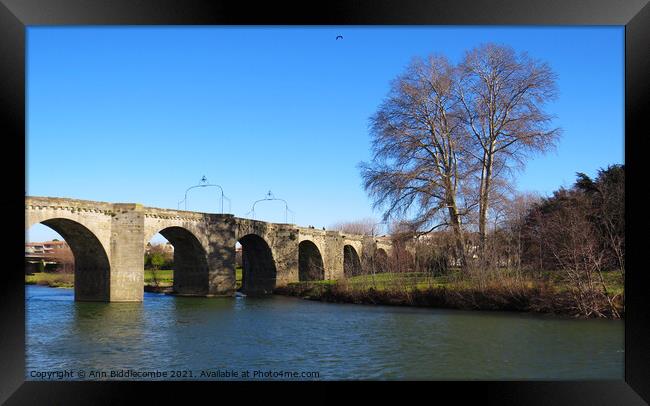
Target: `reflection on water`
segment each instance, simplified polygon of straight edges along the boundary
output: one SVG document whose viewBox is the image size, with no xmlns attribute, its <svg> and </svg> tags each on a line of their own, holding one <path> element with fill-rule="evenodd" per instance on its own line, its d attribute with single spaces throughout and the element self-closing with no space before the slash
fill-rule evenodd
<svg viewBox="0 0 650 406">
<path fill-rule="evenodd" d="M 319 372 L 320 379 L 623 379 L 624 326 L 622 321 L 600 320 L 576 320 L 546 316 L 500 312 L 476 312 L 398 307 L 330 304 L 276 296 L 264 298 L 187 298 L 145 293 L 144 303 L 94 303 L 74 302 L 72 290 L 30 285 L 26 287 L 27 358 L 27 379 L 34 379 L 30 371 L 81 370 L 193 371 L 191 378 L 197 379 L 201 370 L 220 371 L 225 370 Z"/>
</svg>

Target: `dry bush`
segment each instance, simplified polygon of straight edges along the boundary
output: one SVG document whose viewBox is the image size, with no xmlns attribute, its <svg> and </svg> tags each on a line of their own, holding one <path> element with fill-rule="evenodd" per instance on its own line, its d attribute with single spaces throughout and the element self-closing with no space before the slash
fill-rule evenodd
<svg viewBox="0 0 650 406">
<path fill-rule="evenodd" d="M 610 313 L 615 317 L 621 317 L 615 306 L 616 296 L 611 295 L 608 291 L 602 273 L 606 253 L 602 250 L 597 231 L 592 223 L 588 219 L 588 208 L 584 196 L 577 194 L 570 197 L 570 202 L 561 208 L 545 216 L 542 239 L 545 247 L 553 256 L 564 281 L 568 287 L 578 311 L 586 316 L 595 315 L 599 317 L 605 317 Z"/>
<path fill-rule="evenodd" d="M 70 248 L 66 247 L 61 249 L 55 249 L 53 253 L 51 259 L 57 263 L 56 273 L 65 274 L 73 274 L 75 266 L 74 257 L 72 252 Z"/>
<path fill-rule="evenodd" d="M 339 231 L 345 233 L 355 234 L 360 235 L 373 235 L 375 234 L 377 222 L 371 218 L 363 218 L 363 219 L 352 221 L 348 221 L 336 223 L 330 226 L 329 229 Z"/>
</svg>

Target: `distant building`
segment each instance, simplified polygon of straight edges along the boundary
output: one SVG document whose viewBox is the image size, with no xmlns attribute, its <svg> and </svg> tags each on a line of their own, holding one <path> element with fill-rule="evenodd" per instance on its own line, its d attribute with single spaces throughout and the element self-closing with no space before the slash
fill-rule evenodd
<svg viewBox="0 0 650 406">
<path fill-rule="evenodd" d="M 53 260 L 59 258 L 64 254 L 72 254 L 71 249 L 65 241 L 61 241 L 53 240 L 54 241 L 39 242 L 25 243 L 25 258 L 36 259 Z"/>
<path fill-rule="evenodd" d="M 39 264 L 43 263 L 46 269 L 56 269 L 62 266 L 68 265 L 73 268 L 74 260 L 73 254 L 68 244 L 64 241 L 53 240 L 51 241 L 25 243 L 25 261 L 26 271 L 31 272 L 35 271 L 39 268 Z"/>
<path fill-rule="evenodd" d="M 148 242 L 145 248 L 145 254 L 149 254 L 151 251 L 152 247 L 157 246 L 162 246 L 165 253 L 169 253 L 173 255 L 174 249 L 173 245 L 169 242 L 164 243 L 166 244 L 153 244 L 153 245 L 149 242 Z"/>
</svg>

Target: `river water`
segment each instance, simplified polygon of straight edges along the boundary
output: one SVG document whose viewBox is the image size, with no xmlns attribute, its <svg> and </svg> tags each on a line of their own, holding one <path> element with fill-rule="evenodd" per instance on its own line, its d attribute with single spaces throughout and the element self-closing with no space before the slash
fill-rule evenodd
<svg viewBox="0 0 650 406">
<path fill-rule="evenodd" d="M 75 302 L 72 290 L 28 285 L 26 289 L 26 380 L 200 379 L 387 380 L 417 379 L 432 380 L 497 380 L 542 379 L 547 380 L 624 379 L 624 322 L 609 320 L 581 320 L 530 314 L 323 303 L 279 296 L 260 298 L 184 298 L 145 292 L 143 303 L 101 303 Z"/>
</svg>

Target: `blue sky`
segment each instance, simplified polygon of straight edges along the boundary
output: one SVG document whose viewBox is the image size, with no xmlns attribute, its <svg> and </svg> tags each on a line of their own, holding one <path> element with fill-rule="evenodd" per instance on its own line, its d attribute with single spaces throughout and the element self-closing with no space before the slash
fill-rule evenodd
<svg viewBox="0 0 650 406">
<path fill-rule="evenodd" d="M 486 41 L 506 44 L 548 62 L 558 75 L 559 98 L 547 107 L 564 133 L 555 151 L 531 158 L 517 177 L 517 189 L 548 194 L 561 186 L 571 186 L 578 171 L 594 176 L 599 168 L 624 161 L 624 27 L 144 27 L 27 27 L 27 108 L 26 189 L 28 195 L 65 197 L 113 202 L 136 202 L 150 206 L 176 209 L 187 188 L 198 183 L 204 174 L 210 182 L 221 185 L 235 215 L 244 216 L 269 191 L 288 202 L 296 224 L 326 227 L 336 222 L 371 217 L 380 218 L 362 187 L 357 163 L 371 159 L 368 119 L 387 94 L 390 80 L 399 75 L 414 56 L 442 53 L 457 63 L 465 51 Z M 200 188 L 189 191 L 188 210 L 220 213 L 220 195 L 217 188 Z M 257 219 L 284 223 L 284 205 L 276 201 L 257 204 L 255 212 Z M 40 241 L 57 236 L 43 225 L 31 228 L 28 240 Z"/>
</svg>

